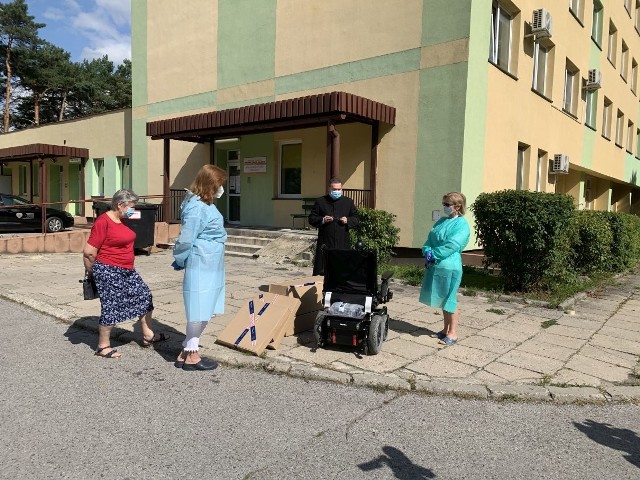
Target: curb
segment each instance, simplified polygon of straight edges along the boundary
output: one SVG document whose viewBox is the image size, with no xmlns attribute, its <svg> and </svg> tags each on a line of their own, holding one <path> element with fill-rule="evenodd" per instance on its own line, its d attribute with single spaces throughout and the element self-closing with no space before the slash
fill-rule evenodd
<svg viewBox="0 0 640 480">
<path fill-rule="evenodd" d="M 249 368 L 311 381 L 321 381 L 374 389 L 380 391 L 392 391 L 432 395 L 449 396 L 465 399 L 524 402 L 529 403 L 549 402 L 556 404 L 598 405 L 615 404 L 640 404 L 640 386 L 618 385 L 601 389 L 585 386 L 572 386 L 568 387 L 509 384 L 467 384 L 462 382 L 432 381 L 399 378 L 370 372 L 348 374 L 307 364 L 288 362 L 243 354 L 228 348 L 216 345 L 212 347 L 201 347 L 208 357 L 226 366 L 240 368 Z M 70 325 L 74 325 L 78 318 L 67 310 L 38 301 L 14 292 L 0 292 L 0 298 L 24 305 Z M 84 322 L 76 327 L 97 332 L 97 324 Z M 125 332 L 120 337 L 130 338 L 131 332 Z M 162 350 L 162 344 L 153 347 Z"/>
</svg>

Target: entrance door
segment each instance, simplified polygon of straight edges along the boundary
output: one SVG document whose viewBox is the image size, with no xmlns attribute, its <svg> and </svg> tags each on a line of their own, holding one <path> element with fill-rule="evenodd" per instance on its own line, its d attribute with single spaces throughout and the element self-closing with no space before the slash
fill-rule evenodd
<svg viewBox="0 0 640 480">
<path fill-rule="evenodd" d="M 227 154 L 228 191 L 227 200 L 228 223 L 232 224 L 236 224 L 240 223 L 240 197 L 241 191 L 240 178 L 240 154 L 238 150 L 229 150 Z"/>
<path fill-rule="evenodd" d="M 80 200 L 81 184 L 81 180 L 79 164 L 73 163 L 69 163 L 69 200 Z M 70 212 L 74 215 L 80 215 L 80 203 L 74 203 L 70 205 Z"/>
<path fill-rule="evenodd" d="M 63 199 L 63 171 L 61 165 L 51 164 L 49 167 L 49 177 L 48 196 L 48 200 L 43 200 L 50 202 L 61 202 Z M 53 208 L 65 209 L 61 204 L 52 205 Z"/>
</svg>

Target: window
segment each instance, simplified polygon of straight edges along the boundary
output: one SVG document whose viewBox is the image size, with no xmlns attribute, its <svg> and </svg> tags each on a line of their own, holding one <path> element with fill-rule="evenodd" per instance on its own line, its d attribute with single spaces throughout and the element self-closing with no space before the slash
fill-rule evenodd
<svg viewBox="0 0 640 480">
<path fill-rule="evenodd" d="M 32 163 L 32 184 L 31 189 L 32 195 L 36 196 L 39 195 L 40 170 L 40 167 L 39 162 L 36 162 Z"/>
<path fill-rule="evenodd" d="M 617 38 L 617 30 L 614 24 L 610 22 L 609 26 L 608 49 L 607 59 L 615 66 L 616 62 Z"/>
<path fill-rule="evenodd" d="M 19 195 L 27 195 L 27 165 L 19 165 L 18 168 L 18 183 Z"/>
<path fill-rule="evenodd" d="M 594 0 L 593 9 L 592 33 L 591 35 L 594 42 L 601 48 L 602 42 L 603 18 L 603 6 L 599 0 Z"/>
<path fill-rule="evenodd" d="M 633 154 L 633 148 L 634 136 L 635 128 L 634 123 L 630 120 L 628 121 L 627 130 L 627 136 L 626 149 L 628 153 Z"/>
<path fill-rule="evenodd" d="M 512 38 L 513 18 L 511 14 L 504 9 L 504 6 L 495 1 L 492 6 L 491 19 L 490 46 L 489 61 L 508 72 L 510 71 L 510 67 L 512 48 Z"/>
<path fill-rule="evenodd" d="M 586 104 L 585 115 L 585 124 L 595 130 L 596 128 L 597 105 L 598 97 L 598 90 L 594 91 L 586 91 L 584 92 Z"/>
<path fill-rule="evenodd" d="M 635 9 L 635 27 L 639 34 L 640 32 L 640 0 L 636 0 Z"/>
<path fill-rule="evenodd" d="M 621 72 L 621 77 L 627 82 L 628 67 L 629 49 L 623 39 L 622 44 L 621 65 L 620 64 Z"/>
<path fill-rule="evenodd" d="M 615 143 L 618 147 L 622 147 L 623 132 L 624 126 L 624 114 L 619 110 L 617 111 L 616 128 L 616 134 Z"/>
<path fill-rule="evenodd" d="M 302 149 L 302 144 L 298 141 L 293 142 L 283 142 L 280 149 L 279 182 L 279 197 L 299 197 L 301 193 Z"/>
<path fill-rule="evenodd" d="M 640 159 L 640 129 L 637 129 L 636 132 L 636 152 L 635 156 Z"/>
<path fill-rule="evenodd" d="M 637 91 L 638 69 L 638 64 L 634 57 L 631 63 L 631 69 L 630 86 L 631 90 L 635 95 Z"/>
<path fill-rule="evenodd" d="M 630 18 L 631 16 L 631 8 L 632 0 L 624 0 L 624 5 L 626 10 Z"/>
<path fill-rule="evenodd" d="M 97 196 L 104 196 L 104 159 L 94 159 L 94 166 L 95 172 L 97 179 L 95 194 Z"/>
<path fill-rule="evenodd" d="M 536 174 L 536 191 L 542 191 L 543 185 L 543 179 L 546 174 L 545 170 L 545 166 L 548 166 L 547 157 L 547 152 L 538 149 L 537 167 Z"/>
<path fill-rule="evenodd" d="M 126 157 L 119 157 L 118 160 L 119 169 L 120 177 L 120 188 L 130 189 L 132 188 L 131 173 L 131 167 L 130 158 Z"/>
<path fill-rule="evenodd" d="M 517 157 L 516 174 L 516 190 L 522 190 L 527 188 L 526 181 L 528 177 L 528 167 L 529 145 L 519 144 L 518 147 Z"/>
<path fill-rule="evenodd" d="M 553 74 L 553 44 L 549 42 L 544 43 L 546 39 L 534 44 L 534 67 L 532 87 L 535 91 L 548 98 L 551 98 L 551 90 Z"/>
<path fill-rule="evenodd" d="M 570 0 L 569 9 L 572 14 L 582 23 L 584 11 L 584 1 L 582 0 Z"/>
<path fill-rule="evenodd" d="M 576 118 L 577 104 L 576 98 L 578 91 L 578 85 L 579 71 L 575 65 L 573 65 L 567 58 L 565 72 L 565 85 L 563 105 L 563 110 Z"/>
<path fill-rule="evenodd" d="M 604 100 L 603 116 L 602 129 L 602 136 L 607 139 L 611 139 L 611 132 L 612 110 L 612 103 L 609 99 L 605 97 Z"/>
</svg>

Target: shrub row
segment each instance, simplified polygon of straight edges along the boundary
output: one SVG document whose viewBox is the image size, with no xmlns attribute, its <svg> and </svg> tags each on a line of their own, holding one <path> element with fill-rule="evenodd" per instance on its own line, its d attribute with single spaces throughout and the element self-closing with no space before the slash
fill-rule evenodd
<svg viewBox="0 0 640 480">
<path fill-rule="evenodd" d="M 471 208 L 475 216 L 475 230 L 479 244 L 484 248 L 487 264 L 499 266 L 507 289 L 512 291 L 553 290 L 556 285 L 576 282 L 579 275 L 587 275 L 597 272 L 620 272 L 633 267 L 640 262 L 640 217 L 631 214 L 593 211 L 577 211 L 570 195 L 510 190 L 480 194 Z"/>
</svg>

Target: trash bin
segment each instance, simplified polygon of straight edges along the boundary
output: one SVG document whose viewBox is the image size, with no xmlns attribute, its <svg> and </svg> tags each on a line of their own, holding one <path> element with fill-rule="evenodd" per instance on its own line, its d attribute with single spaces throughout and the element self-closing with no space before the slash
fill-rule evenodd
<svg viewBox="0 0 640 480">
<path fill-rule="evenodd" d="M 149 247 L 154 246 L 155 224 L 155 220 L 158 204 L 139 203 L 135 205 L 135 212 L 133 216 L 129 218 L 123 218 L 123 222 L 132 230 L 136 233 L 136 238 L 134 242 L 134 249 L 145 249 L 148 256 L 150 253 Z M 93 208 L 96 217 L 111 209 L 111 203 L 94 201 Z"/>
</svg>

